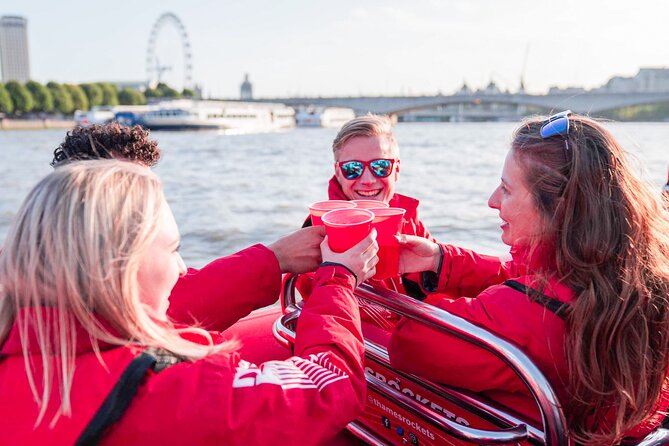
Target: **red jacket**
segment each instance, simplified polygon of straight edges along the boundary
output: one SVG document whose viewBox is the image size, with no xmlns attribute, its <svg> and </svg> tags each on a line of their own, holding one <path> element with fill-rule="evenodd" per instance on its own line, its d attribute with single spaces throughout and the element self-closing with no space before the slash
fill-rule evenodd
<svg viewBox="0 0 669 446">
<path fill-rule="evenodd" d="M 281 285 L 281 273 L 278 261 L 272 251 L 266 247 L 258 244 L 232 255 L 218 259 L 206 265 L 200 270 L 189 268 L 187 274 L 179 279 L 171 293 L 168 314 L 175 321 L 189 325 L 196 324 L 210 330 L 222 331 L 254 310 L 277 302 Z"/>
<path fill-rule="evenodd" d="M 318 444 L 353 420 L 362 408 L 365 396 L 365 384 L 362 366 L 363 348 L 359 317 L 352 292 L 355 280 L 343 267 L 321 267 L 315 276 L 317 284 L 299 319 L 294 357 L 284 361 L 272 361 L 256 366 L 240 360 L 237 353 L 216 354 L 195 362 L 182 362 L 156 374 L 150 371 L 126 412 L 102 440 L 106 444 L 232 444 L 249 445 L 272 444 Z M 0 385 L 0 443 L 30 445 L 55 444 L 73 444 L 131 360 L 141 351 L 141 347 L 101 345 L 100 360 L 93 351 L 87 334 L 81 328 L 77 341 L 76 369 L 71 393 L 72 417 L 61 416 L 51 429 L 49 424 L 59 403 L 57 383 L 44 423 L 34 428 L 38 407 L 29 388 L 18 330 L 15 325 L 1 348 Z M 33 365 L 39 369 L 41 358 L 32 342 L 28 349 L 34 352 Z M 38 378 L 35 385 L 42 386 Z"/>
<path fill-rule="evenodd" d="M 442 299 L 437 306 L 487 329 L 515 343 L 531 358 L 548 379 L 568 414 L 570 405 L 577 404 L 570 399 L 566 386 L 569 378 L 564 346 L 566 325 L 562 319 L 540 304 L 530 300 L 526 295 L 501 283 L 512 278 L 528 286 L 538 288 L 537 277 L 530 274 L 525 266 L 527 261 L 521 254 L 512 252 L 514 259 L 504 263 L 497 257 L 480 255 L 472 251 L 444 244 L 444 257 L 437 289 L 450 295 L 467 296 L 454 300 Z M 392 365 L 435 381 L 483 393 L 520 413 L 538 421 L 537 408 L 526 387 L 510 368 L 493 354 L 455 337 L 437 332 L 417 322 L 403 320 L 398 323 L 390 341 L 389 352 Z M 574 293 L 566 286 L 554 280 L 542 291 L 547 295 L 568 304 L 575 298 Z M 628 435 L 635 437 L 644 436 L 659 424 L 664 415 L 658 414 Z M 665 409 L 669 404 L 669 393 L 664 393 L 660 405 Z"/>
</svg>

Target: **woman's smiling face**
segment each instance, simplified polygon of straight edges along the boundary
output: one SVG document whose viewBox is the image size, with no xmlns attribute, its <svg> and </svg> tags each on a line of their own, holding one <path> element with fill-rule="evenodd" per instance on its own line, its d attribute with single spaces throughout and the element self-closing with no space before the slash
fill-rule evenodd
<svg viewBox="0 0 669 446">
<path fill-rule="evenodd" d="M 490 207 L 499 211 L 499 217 L 503 220 L 501 240 L 509 246 L 527 246 L 532 238 L 541 234 L 543 228 L 541 215 L 535 204 L 532 194 L 525 183 L 525 178 L 521 166 L 515 158 L 513 150 L 510 150 L 506 157 L 499 186 L 494 190 L 488 201 Z"/>
</svg>

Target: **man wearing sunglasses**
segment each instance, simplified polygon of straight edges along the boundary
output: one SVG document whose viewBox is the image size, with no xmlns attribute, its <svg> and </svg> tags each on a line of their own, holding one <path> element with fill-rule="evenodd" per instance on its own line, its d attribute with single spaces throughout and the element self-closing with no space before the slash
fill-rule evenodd
<svg viewBox="0 0 669 446">
<path fill-rule="evenodd" d="M 389 117 L 371 114 L 355 118 L 344 124 L 333 141 L 334 165 L 334 175 L 329 181 L 328 192 L 329 199 L 336 200 L 377 200 L 406 210 L 403 226 L 401 230 L 401 234 L 414 235 L 434 240 L 427 229 L 418 217 L 418 199 L 395 193 L 395 185 L 399 177 L 400 169 L 399 147 L 392 131 L 392 123 Z M 426 296 L 415 281 L 407 277 L 401 278 L 397 277 L 380 281 L 375 281 L 375 285 L 382 286 L 423 300 Z M 309 291 L 303 285 L 299 290 L 303 295 Z M 312 222 L 308 218 L 304 226 L 310 226 Z"/>
</svg>

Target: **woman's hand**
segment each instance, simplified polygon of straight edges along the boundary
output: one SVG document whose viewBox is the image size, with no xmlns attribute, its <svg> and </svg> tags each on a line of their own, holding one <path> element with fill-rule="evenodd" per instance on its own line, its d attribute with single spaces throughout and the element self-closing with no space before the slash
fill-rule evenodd
<svg viewBox="0 0 669 446">
<path fill-rule="evenodd" d="M 376 241 L 376 230 L 373 228 L 368 236 L 350 249 L 342 253 L 335 253 L 329 248 L 327 235 L 321 244 L 321 249 L 323 262 L 331 262 L 340 264 L 345 266 L 357 276 L 358 285 L 374 275 L 376 271 L 378 245 Z"/>
<path fill-rule="evenodd" d="M 425 238 L 409 235 L 399 235 L 398 240 L 400 245 L 399 264 L 399 270 L 400 274 L 417 272 L 430 271 L 437 272 L 441 256 L 441 252 L 439 245 Z"/>
</svg>

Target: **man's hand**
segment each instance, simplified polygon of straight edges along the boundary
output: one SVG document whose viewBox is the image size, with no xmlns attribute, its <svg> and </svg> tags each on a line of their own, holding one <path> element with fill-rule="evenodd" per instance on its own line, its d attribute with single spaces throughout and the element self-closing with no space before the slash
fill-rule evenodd
<svg viewBox="0 0 669 446">
<path fill-rule="evenodd" d="M 437 244 L 428 239 L 416 236 L 406 235 L 399 235 L 398 240 L 400 245 L 399 264 L 399 271 L 401 274 L 408 273 L 430 271 L 437 272 L 441 256 L 441 252 Z"/>
<path fill-rule="evenodd" d="M 325 235 L 325 230 L 324 226 L 314 226 L 301 229 L 280 238 L 275 242 L 269 245 L 268 248 L 273 251 L 279 263 L 280 267 L 282 273 L 303 273 L 313 271 L 319 266 L 322 260 L 320 247 Z"/>
</svg>

